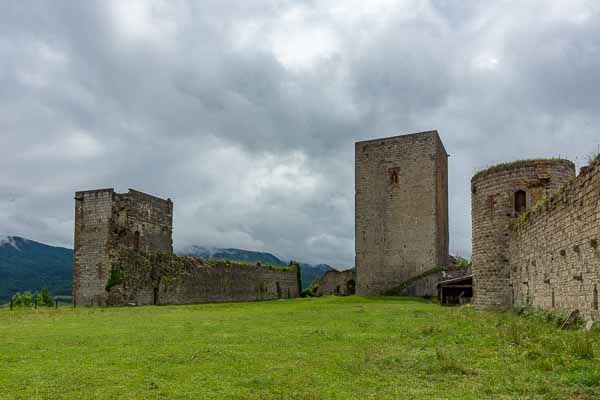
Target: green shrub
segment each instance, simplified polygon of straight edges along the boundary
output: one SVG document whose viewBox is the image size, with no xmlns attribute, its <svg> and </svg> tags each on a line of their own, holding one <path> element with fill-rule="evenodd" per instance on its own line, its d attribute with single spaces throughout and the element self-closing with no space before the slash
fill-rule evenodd
<svg viewBox="0 0 600 400">
<path fill-rule="evenodd" d="M 29 307 L 33 305 L 33 295 L 31 291 L 27 290 L 21 295 L 21 304 L 25 307 Z"/>
<path fill-rule="evenodd" d="M 17 293 L 13 296 L 11 300 L 13 307 L 32 307 L 35 303 L 39 306 L 47 306 L 52 307 L 54 304 L 54 299 L 50 295 L 48 289 L 45 288 L 37 292 L 33 293 L 29 290 L 22 293 Z"/>
<path fill-rule="evenodd" d="M 528 319 L 534 320 L 539 322 L 548 323 L 558 327 L 561 326 L 567 316 L 563 312 L 556 310 L 547 310 L 539 308 L 533 307 L 526 307 L 523 306 L 519 307 L 514 307 L 513 312 L 518 315 L 522 316 Z M 579 325 L 582 323 L 578 320 L 577 325 Z"/>
<path fill-rule="evenodd" d="M 14 294 L 11 300 L 12 305 L 16 307 L 19 307 L 23 305 L 23 301 L 21 293 L 17 292 L 18 293 Z"/>
<path fill-rule="evenodd" d="M 47 288 L 43 288 L 42 290 L 36 293 L 37 304 L 40 305 L 51 307 L 54 305 L 54 299 L 51 297 Z"/>
<path fill-rule="evenodd" d="M 470 262 L 467 258 L 460 256 L 456 256 L 455 259 L 455 265 L 459 268 L 465 269 L 469 267 L 471 263 Z"/>
</svg>

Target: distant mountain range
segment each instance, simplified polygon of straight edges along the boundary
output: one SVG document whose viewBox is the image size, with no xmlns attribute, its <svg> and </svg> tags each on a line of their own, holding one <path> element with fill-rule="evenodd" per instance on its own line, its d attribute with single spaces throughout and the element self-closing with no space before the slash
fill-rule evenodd
<svg viewBox="0 0 600 400">
<path fill-rule="evenodd" d="M 72 279 L 73 249 L 50 246 L 45 244 L 15 236 L 0 236 L 0 304 L 6 304 L 14 293 L 29 290 L 34 291 L 44 288 L 48 288 L 52 295 L 71 295 Z M 280 266 L 289 264 L 270 253 L 251 251 L 232 248 L 214 248 L 198 246 L 192 246 L 177 252 L 177 254 L 194 256 L 202 258 L 227 259 L 234 261 L 259 262 Z M 325 264 L 312 265 L 300 262 L 303 288 L 308 287 L 313 280 L 320 277 L 333 268 Z"/>
</svg>

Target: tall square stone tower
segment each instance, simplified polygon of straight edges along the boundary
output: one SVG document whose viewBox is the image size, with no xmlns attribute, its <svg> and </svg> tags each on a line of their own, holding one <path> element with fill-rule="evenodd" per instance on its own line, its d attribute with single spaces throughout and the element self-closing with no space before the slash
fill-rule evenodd
<svg viewBox="0 0 600 400">
<path fill-rule="evenodd" d="M 146 252 L 172 254 L 172 236 L 173 204 L 170 199 L 165 200 L 131 189 L 126 193 L 116 193 L 113 188 L 76 192 L 75 199 L 74 266 L 73 271 L 73 302 L 78 305 L 106 305 L 108 300 L 107 284 L 111 276 L 112 267 L 119 250 L 126 248 Z"/>
<path fill-rule="evenodd" d="M 355 143 L 355 222 L 357 295 L 382 295 L 398 289 L 408 281 L 431 272 L 440 267 L 446 266 L 448 261 L 448 193 L 447 154 L 437 131 L 429 131 Z M 421 296 L 431 296 L 436 294 L 435 283 L 420 286 L 412 295 Z"/>
</svg>

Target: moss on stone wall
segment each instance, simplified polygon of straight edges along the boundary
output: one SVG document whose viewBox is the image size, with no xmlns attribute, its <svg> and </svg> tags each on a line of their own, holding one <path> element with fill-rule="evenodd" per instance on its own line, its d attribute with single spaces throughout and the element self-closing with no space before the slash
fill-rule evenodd
<svg viewBox="0 0 600 400">
<path fill-rule="evenodd" d="M 179 256 L 163 253 L 148 253 L 126 249 L 121 249 L 111 254 L 115 266 L 114 277 L 109 279 L 110 287 L 118 286 L 111 291 L 111 305 L 124 304 L 156 304 L 225 301 L 241 301 L 271 299 L 284 297 L 282 293 L 288 293 L 287 297 L 295 297 L 299 295 L 296 286 L 297 281 L 294 266 L 278 267 L 267 264 L 221 260 L 209 260 L 188 256 Z"/>
<path fill-rule="evenodd" d="M 233 267 L 231 266 L 239 267 L 260 267 L 272 270 L 289 271 L 293 270 L 291 266 L 276 266 L 268 263 L 258 262 L 253 262 L 235 261 L 224 259 L 209 259 L 207 260 L 195 257 L 188 257 L 201 262 L 201 266 L 208 267 Z"/>
<path fill-rule="evenodd" d="M 122 268 L 120 264 L 121 263 L 113 263 L 111 268 L 111 272 L 108 281 L 106 285 L 106 291 L 110 291 L 110 289 L 116 286 L 121 284 L 123 281 L 124 276 Z"/>
<path fill-rule="evenodd" d="M 561 196 L 564 191 L 564 186 L 557 186 L 555 190 L 550 194 L 545 193 L 544 196 L 531 207 L 519 215 L 517 221 L 517 228 L 524 226 L 532 215 L 544 209 L 550 205 L 556 202 Z"/>
</svg>

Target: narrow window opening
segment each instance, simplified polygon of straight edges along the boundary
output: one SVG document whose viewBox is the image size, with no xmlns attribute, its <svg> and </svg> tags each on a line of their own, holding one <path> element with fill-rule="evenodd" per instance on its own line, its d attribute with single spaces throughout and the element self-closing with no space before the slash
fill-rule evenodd
<svg viewBox="0 0 600 400">
<path fill-rule="evenodd" d="M 594 310 L 598 310 L 599 309 L 599 305 L 598 292 L 597 285 L 594 285 L 593 298 L 593 303 L 592 305 Z"/>
<path fill-rule="evenodd" d="M 158 288 L 154 288 L 153 291 L 153 304 L 155 305 L 159 304 L 159 290 Z"/>
<path fill-rule="evenodd" d="M 390 172 L 390 183 L 393 184 L 397 184 L 399 183 L 398 172 L 394 170 Z"/>
<path fill-rule="evenodd" d="M 520 191 L 515 192 L 515 211 L 516 213 L 520 213 L 526 210 L 527 207 L 526 202 L 526 192 L 522 190 L 518 190 Z"/>
<path fill-rule="evenodd" d="M 552 289 L 551 298 L 551 302 L 552 308 L 555 308 L 555 293 L 554 289 Z"/>
<path fill-rule="evenodd" d="M 139 231 L 135 231 L 134 236 L 134 250 L 139 251 L 140 249 L 140 233 Z"/>
<path fill-rule="evenodd" d="M 276 285 L 277 297 L 279 300 L 282 296 L 282 294 L 280 284 L 279 282 L 276 282 Z"/>
</svg>

